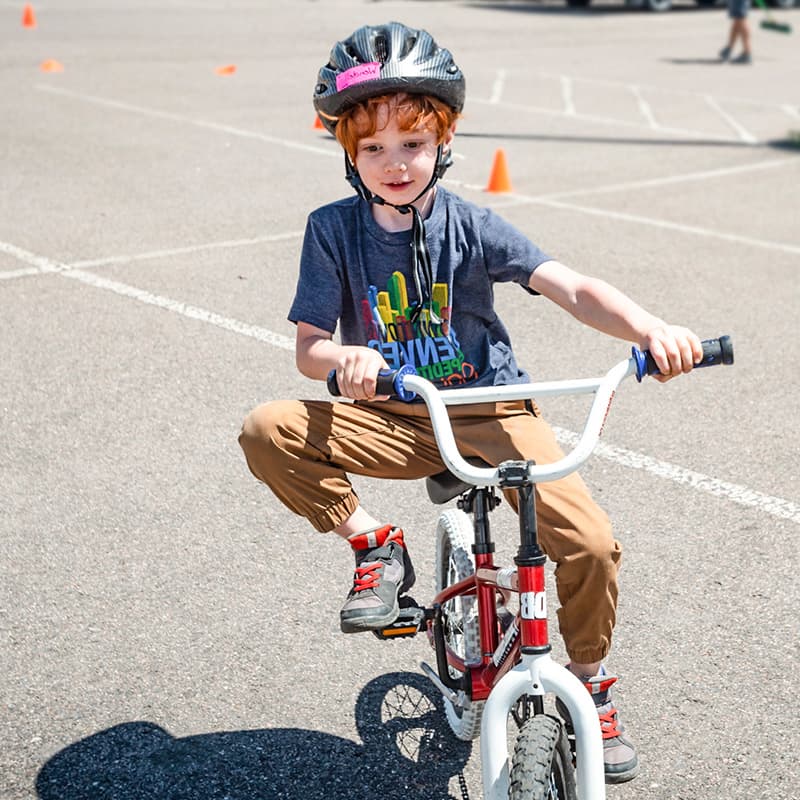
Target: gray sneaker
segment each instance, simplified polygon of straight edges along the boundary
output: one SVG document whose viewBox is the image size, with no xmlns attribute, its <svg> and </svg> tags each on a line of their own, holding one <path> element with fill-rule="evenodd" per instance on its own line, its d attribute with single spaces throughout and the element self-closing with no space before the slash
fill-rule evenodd
<svg viewBox="0 0 800 800">
<path fill-rule="evenodd" d="M 619 719 L 619 713 L 611 699 L 611 687 L 617 680 L 616 676 L 608 675 L 601 665 L 600 673 L 596 676 L 585 679 L 584 684 L 592 696 L 598 713 L 603 741 L 605 780 L 607 784 L 623 783 L 631 780 L 639 774 L 638 758 L 635 747 L 631 741 L 623 735 L 624 729 Z M 557 699 L 556 704 L 558 712 L 567 723 L 568 732 L 572 733 L 571 722 L 568 711 L 561 701 Z"/>
<path fill-rule="evenodd" d="M 719 52 L 719 57 L 722 61 L 726 61 L 730 58 L 731 52 L 731 46 L 724 46 Z"/>
<path fill-rule="evenodd" d="M 356 566 L 353 585 L 340 612 L 340 626 L 344 634 L 378 629 L 391 624 L 399 614 L 399 595 L 409 590 L 415 581 L 415 573 L 403 541 L 403 531 L 388 525 L 373 531 L 354 535 L 348 539 L 354 551 Z"/>
<path fill-rule="evenodd" d="M 735 58 L 729 63 L 736 64 L 752 64 L 752 57 L 750 53 L 744 52 Z"/>
</svg>

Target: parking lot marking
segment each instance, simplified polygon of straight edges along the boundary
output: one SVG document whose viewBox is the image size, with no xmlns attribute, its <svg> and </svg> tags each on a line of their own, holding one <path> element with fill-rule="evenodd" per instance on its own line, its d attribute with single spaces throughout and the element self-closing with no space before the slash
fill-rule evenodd
<svg viewBox="0 0 800 800">
<path fill-rule="evenodd" d="M 747 97 L 717 93 L 713 96 L 720 102 L 747 105 L 764 109 L 777 109 L 783 107 L 780 103 L 771 102 Z M 681 89 L 650 84 L 642 84 L 635 84 L 642 90 L 649 92 L 699 98 L 704 97 L 707 93 L 689 89 Z M 580 83 L 586 83 L 604 87 L 617 89 L 630 86 L 631 83 L 598 78 L 577 76 L 571 76 L 571 80 Z M 563 75 L 541 71 L 533 74 L 543 78 L 560 79 Z"/>
<path fill-rule="evenodd" d="M 560 82 L 564 107 L 564 112 L 566 115 L 575 116 L 576 112 L 574 101 L 573 87 L 571 79 L 567 76 L 562 75 L 560 78 Z"/>
<path fill-rule="evenodd" d="M 0 241 L 0 252 L 4 253 L 12 257 L 21 262 L 29 264 L 30 268 L 4 272 L 0 270 L 0 278 L 8 279 L 28 275 L 57 272 L 66 269 L 66 265 L 62 265 L 6 242 Z"/>
<path fill-rule="evenodd" d="M 163 296 L 77 268 L 40 256 L 0 240 L 0 251 L 31 265 L 40 273 L 46 273 L 69 279 L 156 307 L 233 333 L 251 338 L 280 349 L 293 352 L 296 346 L 293 339 L 264 328 L 221 315 L 215 312 Z M 645 471 L 676 483 L 751 507 L 772 516 L 800 523 L 800 507 L 788 500 L 763 494 L 740 485 L 726 482 L 667 462 L 663 462 L 640 453 L 601 443 L 597 446 L 597 454 L 624 467 Z M 579 434 L 553 425 L 555 433 L 561 442 L 576 442 Z"/>
<path fill-rule="evenodd" d="M 657 129 L 660 127 L 656 120 L 652 109 L 649 104 L 644 98 L 639 87 L 634 85 L 629 87 L 637 102 L 638 108 L 650 127 L 653 129 Z"/>
<path fill-rule="evenodd" d="M 583 188 L 537 196 L 541 200 L 561 199 L 567 197 L 609 193 L 621 191 L 629 191 L 641 188 L 650 188 L 685 182 L 718 178 L 759 170 L 777 168 L 788 166 L 796 166 L 800 163 L 796 157 L 780 159 L 773 159 L 746 164 L 650 179 L 613 184 L 603 186 Z"/>
<path fill-rule="evenodd" d="M 787 500 L 758 492 L 741 485 L 727 482 L 666 462 L 658 460 L 637 452 L 601 443 L 595 447 L 595 454 L 623 466 L 644 471 L 709 494 L 730 500 L 735 503 L 757 509 L 772 516 L 800 523 L 800 506 Z M 552 426 L 559 441 L 570 446 L 577 444 L 579 438 L 578 434 L 568 430 Z"/>
<path fill-rule="evenodd" d="M 0 280 L 6 280 L 52 272 L 60 272 L 80 268 L 92 268 L 118 264 L 149 260 L 218 249 L 224 249 L 249 246 L 301 238 L 304 232 L 299 231 L 235 240 L 225 240 L 181 247 L 152 251 L 136 254 L 120 255 L 61 264 L 53 262 L 5 242 L 0 242 L 0 252 L 4 252 L 32 266 L 18 270 L 0 271 Z"/>
<path fill-rule="evenodd" d="M 303 235 L 303 231 L 298 231 L 234 240 L 224 240 L 194 245 L 159 250 L 136 254 L 121 255 L 89 260 L 72 262 L 67 265 L 68 269 L 80 268 L 85 269 L 132 262 L 155 259 L 219 249 L 237 248 L 301 238 Z"/>
<path fill-rule="evenodd" d="M 492 210 L 529 204 L 535 204 L 638 224 L 667 229 L 687 234 L 719 239 L 764 249 L 773 250 L 793 255 L 800 255 L 800 246 L 796 245 L 723 232 L 712 229 L 605 209 L 564 202 L 556 198 L 562 196 L 558 193 L 550 195 L 532 196 L 517 193 L 513 193 L 498 202 L 491 203 Z M 674 176 L 641 182 L 642 184 L 657 185 L 659 181 L 675 183 L 684 180 L 700 179 L 697 173 L 690 173 L 684 176 Z M 445 182 L 474 191 L 482 191 L 484 187 L 445 178 Z M 764 166 L 778 166 L 784 163 L 794 165 L 798 163 L 796 158 L 759 163 Z M 605 191 L 606 187 L 595 187 L 563 194 L 588 194 Z M 608 191 L 617 191 L 626 187 L 622 184 L 616 184 L 608 187 Z M 740 169 L 747 171 L 747 164 Z M 752 165 L 754 169 L 760 165 Z"/>
<path fill-rule="evenodd" d="M 112 280 L 78 269 L 62 271 L 60 274 L 64 277 L 79 281 L 94 287 L 111 291 L 119 295 L 178 314 L 185 317 L 203 322 L 231 332 L 249 337 L 284 350 L 294 351 L 295 345 L 294 340 L 270 330 L 215 313 L 215 312 L 152 293 L 127 284 Z"/>
<path fill-rule="evenodd" d="M 573 104 L 568 111 L 517 103 L 503 102 L 497 104 L 510 111 L 569 118 L 600 125 L 645 130 L 652 133 L 653 129 L 644 123 L 610 117 L 581 113 L 576 111 Z M 725 143 L 741 141 L 737 138 L 713 134 L 703 131 L 663 126 L 657 127 L 658 133 L 684 138 L 699 139 L 710 142 L 721 142 Z M 489 104 L 488 100 L 480 98 L 471 98 L 469 103 Z M 565 95 L 565 104 L 567 99 Z"/>
<path fill-rule="evenodd" d="M 794 255 L 800 255 L 800 245 L 783 243 L 723 232 L 691 225 L 626 213 L 541 198 L 530 198 L 529 202 L 570 211 L 577 211 L 585 214 L 655 227 L 703 237 L 719 239 L 725 241 L 782 252 Z"/>
<path fill-rule="evenodd" d="M 747 143 L 752 144 L 756 143 L 758 140 L 732 117 L 729 113 L 725 111 L 711 95 L 704 95 L 705 101 L 736 133 L 741 140 Z"/>
<path fill-rule="evenodd" d="M 171 112 L 136 105 L 98 96 L 76 92 L 44 84 L 34 84 L 36 90 L 71 98 L 84 102 L 100 106 L 191 125 L 202 128 L 221 132 L 240 137 L 247 138 L 326 156 L 340 158 L 339 149 L 318 147 L 249 130 L 210 121 L 189 117 Z"/>
<path fill-rule="evenodd" d="M 506 75 L 506 70 L 502 69 L 499 69 L 496 74 L 495 80 L 492 87 L 489 102 L 495 104 L 500 102 L 504 87 Z"/>
</svg>

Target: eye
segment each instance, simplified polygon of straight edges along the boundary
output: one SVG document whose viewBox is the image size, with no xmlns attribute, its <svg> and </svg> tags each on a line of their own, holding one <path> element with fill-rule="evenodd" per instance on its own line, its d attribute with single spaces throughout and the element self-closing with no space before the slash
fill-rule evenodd
<svg viewBox="0 0 800 800">
<path fill-rule="evenodd" d="M 376 144 L 366 144 L 361 147 L 362 152 L 373 153 L 379 152 L 380 146 Z"/>
</svg>

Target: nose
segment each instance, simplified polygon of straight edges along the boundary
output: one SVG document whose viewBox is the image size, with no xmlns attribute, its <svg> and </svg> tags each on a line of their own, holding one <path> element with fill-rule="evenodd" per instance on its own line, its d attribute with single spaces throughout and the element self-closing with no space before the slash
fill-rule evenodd
<svg viewBox="0 0 800 800">
<path fill-rule="evenodd" d="M 407 170 L 407 166 L 404 160 L 398 156 L 390 156 L 385 163 L 384 170 L 386 173 L 403 172 Z"/>
</svg>

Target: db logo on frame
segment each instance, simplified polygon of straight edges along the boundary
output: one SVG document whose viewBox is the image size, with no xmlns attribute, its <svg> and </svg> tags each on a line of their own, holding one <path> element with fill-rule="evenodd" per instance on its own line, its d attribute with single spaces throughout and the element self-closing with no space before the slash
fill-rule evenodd
<svg viewBox="0 0 800 800">
<path fill-rule="evenodd" d="M 520 614 L 523 619 L 547 619 L 546 604 L 546 594 L 543 590 L 542 592 L 525 592 L 520 594 Z"/>
</svg>

